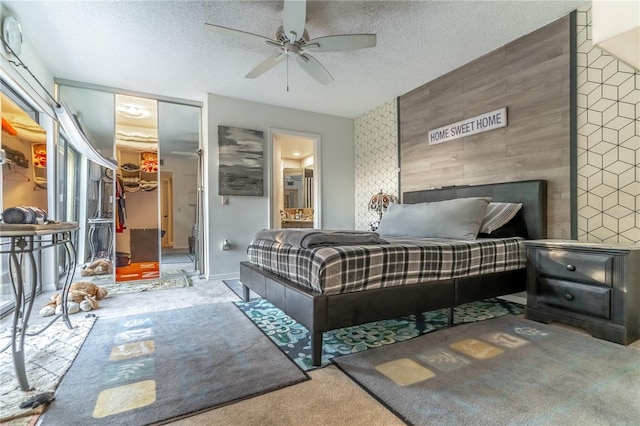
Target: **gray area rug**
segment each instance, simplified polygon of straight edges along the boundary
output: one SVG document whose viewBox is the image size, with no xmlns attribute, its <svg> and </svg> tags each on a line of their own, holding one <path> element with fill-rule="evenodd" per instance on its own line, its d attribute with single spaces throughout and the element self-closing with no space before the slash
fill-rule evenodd
<svg viewBox="0 0 640 426">
<path fill-rule="evenodd" d="M 415 425 L 443 425 L 462 424 L 485 425 L 527 424 L 544 425 L 623 425 L 640 424 L 640 352 L 626 347 L 568 330 L 509 315 L 498 318 L 441 330 L 407 341 L 333 359 L 335 363 L 369 392 L 408 422 Z"/>
<path fill-rule="evenodd" d="M 307 376 L 293 363 L 234 306 L 228 302 L 177 310 L 147 313 L 134 316 L 109 319 L 98 319 L 72 367 L 60 384 L 55 400 L 42 416 L 42 425 L 139 425 L 159 422 L 199 412 L 306 380 Z"/>
</svg>

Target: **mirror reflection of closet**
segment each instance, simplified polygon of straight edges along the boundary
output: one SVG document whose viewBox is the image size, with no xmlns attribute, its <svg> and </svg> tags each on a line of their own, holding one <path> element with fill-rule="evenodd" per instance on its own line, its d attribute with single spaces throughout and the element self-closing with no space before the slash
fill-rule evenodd
<svg viewBox="0 0 640 426">
<path fill-rule="evenodd" d="M 158 148 L 158 117 L 157 100 L 117 94 L 115 94 L 116 129 L 115 148 L 119 166 L 116 177 L 116 191 L 114 211 L 115 215 L 116 253 L 116 282 L 159 278 L 160 243 L 158 183 L 159 173 Z"/>
<path fill-rule="evenodd" d="M 36 110 L 21 99 L 7 87 L 3 84 L 0 102 L 2 121 L 1 146 L 7 157 L 1 162 L 0 197 L 1 202 L 0 211 L 11 207 L 24 206 L 34 206 L 48 212 L 48 202 L 46 186 L 46 131 L 37 123 L 38 116 Z M 0 315 L 8 312 L 14 305 L 14 299 L 8 295 L 12 294 L 9 261 L 10 254 L 0 254 L 0 310 Z M 29 275 L 24 278 L 28 281 L 33 277 Z M 44 157 L 41 147 L 45 146 Z M 38 156 L 33 155 L 38 151 Z"/>
<path fill-rule="evenodd" d="M 113 278 L 115 261 L 114 238 L 114 213 L 113 209 L 114 191 L 114 171 L 89 161 L 88 165 L 86 195 L 86 208 L 83 215 L 86 226 L 80 226 L 84 231 L 79 249 L 78 261 L 81 266 L 80 274 L 83 278 L 94 277 L 102 279 L 109 277 Z M 114 93 L 63 84 L 58 84 L 58 98 L 67 104 L 91 144 L 106 158 L 114 158 L 115 118 Z"/>
<path fill-rule="evenodd" d="M 202 212 L 198 208 L 198 178 L 200 167 L 200 133 L 201 107 L 162 101 L 158 101 L 158 124 L 159 154 L 162 164 L 160 179 L 160 222 L 162 231 L 161 246 L 161 273 L 163 277 L 179 273 L 196 274 L 200 267 L 202 232 L 198 224 L 203 222 Z"/>
</svg>

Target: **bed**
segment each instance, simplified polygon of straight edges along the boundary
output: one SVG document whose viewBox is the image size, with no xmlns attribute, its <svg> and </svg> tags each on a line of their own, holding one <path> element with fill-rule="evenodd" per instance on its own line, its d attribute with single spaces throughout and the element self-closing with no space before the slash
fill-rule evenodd
<svg viewBox="0 0 640 426">
<path fill-rule="evenodd" d="M 464 274 L 425 270 L 412 273 L 408 279 L 405 275 L 388 285 L 378 284 L 370 277 L 363 278 L 357 274 L 342 280 L 343 284 L 327 288 L 315 278 L 313 268 L 292 259 L 302 251 L 303 256 L 313 256 L 317 248 L 288 248 L 295 252 L 295 256 L 271 255 L 275 259 L 280 258 L 281 270 L 277 274 L 258 264 L 256 255 L 249 256 L 255 263 L 244 261 L 240 263 L 240 280 L 243 286 L 243 299 L 248 301 L 250 289 L 267 300 L 310 330 L 311 338 L 312 363 L 320 366 L 323 332 L 338 328 L 444 308 L 449 308 L 449 324 L 453 324 L 453 307 L 473 301 L 524 291 L 526 287 L 526 262 L 504 268 L 480 267 Z M 469 186 L 463 186 L 407 192 L 403 194 L 403 205 L 427 203 L 436 204 L 445 200 L 468 199 L 472 197 L 489 197 L 492 202 L 521 203 L 522 207 L 518 214 L 518 218 L 526 229 L 526 238 L 537 239 L 546 238 L 546 181 L 540 180 L 525 181 Z M 496 239 L 490 235 L 486 242 L 481 238 L 476 241 L 444 241 L 445 244 L 459 244 L 470 247 L 481 244 L 505 247 L 519 244 L 522 253 L 522 238 L 507 237 Z M 334 247 L 343 258 L 350 252 L 387 252 L 401 242 L 392 237 L 385 240 L 389 245 L 384 248 L 374 245 L 351 247 Z M 406 259 L 402 256 L 387 256 L 385 269 L 392 267 L 391 258 L 399 260 L 401 265 Z M 291 274 L 282 273 L 288 267 L 296 270 Z M 360 284 L 373 282 L 373 287 Z M 251 242 L 268 245 L 261 240 Z M 306 274 L 305 280 L 299 278 Z"/>
</svg>

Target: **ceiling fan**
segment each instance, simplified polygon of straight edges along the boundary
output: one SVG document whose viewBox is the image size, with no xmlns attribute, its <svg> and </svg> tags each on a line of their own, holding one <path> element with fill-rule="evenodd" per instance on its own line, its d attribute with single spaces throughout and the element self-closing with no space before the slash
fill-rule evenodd
<svg viewBox="0 0 640 426">
<path fill-rule="evenodd" d="M 376 34 L 354 34 L 326 36 L 310 39 L 305 27 L 306 17 L 306 0 L 284 0 L 283 17 L 283 23 L 276 32 L 274 40 L 269 38 L 255 34 L 207 23 L 204 24 L 205 28 L 216 33 L 229 35 L 246 40 L 253 41 L 277 47 L 280 51 L 259 64 L 244 77 L 252 79 L 256 78 L 268 71 L 287 58 L 291 53 L 295 56 L 298 63 L 307 73 L 323 85 L 329 84 L 335 80 L 321 63 L 306 52 L 325 52 L 348 51 L 376 46 Z"/>
</svg>

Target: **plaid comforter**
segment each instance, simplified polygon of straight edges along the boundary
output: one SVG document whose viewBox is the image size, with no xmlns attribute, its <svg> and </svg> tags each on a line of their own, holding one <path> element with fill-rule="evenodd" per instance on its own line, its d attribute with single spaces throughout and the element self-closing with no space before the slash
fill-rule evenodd
<svg viewBox="0 0 640 426">
<path fill-rule="evenodd" d="M 522 238 L 464 240 L 432 239 L 387 239 L 390 244 L 372 245 L 320 247 L 311 249 L 297 248 L 291 245 L 268 240 L 253 239 L 248 248 L 249 261 L 268 271 L 320 293 L 333 294 L 353 292 L 376 288 L 463 277 L 526 268 L 526 254 Z"/>
</svg>

